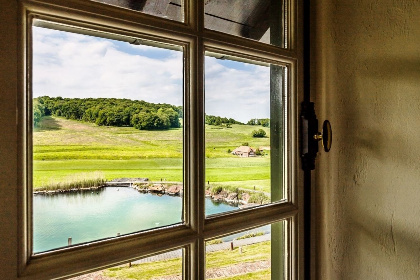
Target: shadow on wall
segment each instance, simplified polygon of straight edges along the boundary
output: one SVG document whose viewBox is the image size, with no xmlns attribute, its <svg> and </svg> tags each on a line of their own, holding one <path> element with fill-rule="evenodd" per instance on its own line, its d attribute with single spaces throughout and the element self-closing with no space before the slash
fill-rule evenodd
<svg viewBox="0 0 420 280">
<path fill-rule="evenodd" d="M 351 248 L 352 251 L 359 251 L 359 254 L 364 256 L 363 265 L 367 265 L 372 272 L 371 276 L 376 275 L 380 279 L 420 279 L 420 271 L 419 267 L 420 261 L 420 234 L 403 230 L 403 223 L 397 223 L 394 219 L 394 215 L 390 215 L 389 220 L 379 220 L 377 216 L 371 216 L 367 213 L 364 213 L 367 222 L 361 224 L 359 220 L 350 220 L 351 228 L 349 233 L 352 237 L 352 243 L 358 248 Z M 354 264 L 360 264 L 360 260 L 354 260 Z M 357 275 L 357 267 L 354 272 L 353 276 Z M 412 261 L 417 259 L 417 263 Z M 362 269 L 366 270 L 366 267 Z"/>
</svg>

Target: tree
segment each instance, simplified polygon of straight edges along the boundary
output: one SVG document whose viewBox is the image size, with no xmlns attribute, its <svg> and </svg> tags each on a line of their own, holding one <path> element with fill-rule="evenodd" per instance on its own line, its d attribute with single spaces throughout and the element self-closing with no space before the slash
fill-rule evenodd
<svg viewBox="0 0 420 280">
<path fill-rule="evenodd" d="M 260 130 L 256 130 L 252 131 L 252 136 L 256 138 L 262 138 L 266 136 L 266 132 L 262 129 L 258 129 Z"/>
<path fill-rule="evenodd" d="M 39 102 L 38 100 L 34 100 L 33 105 L 33 123 L 34 127 L 38 127 L 42 118 L 45 114 L 44 113 L 44 105 Z"/>
<path fill-rule="evenodd" d="M 83 99 L 77 98 L 65 98 L 59 97 L 51 98 L 47 96 L 43 96 L 34 99 L 34 125 L 38 125 L 41 117 L 45 115 L 63 116 L 70 119 L 95 123 L 101 126 L 131 126 L 140 129 L 161 129 L 178 128 L 181 126 L 179 118 L 180 114 L 182 115 L 182 107 L 168 104 L 155 104 L 136 100 L 109 98 L 87 98 Z"/>
</svg>

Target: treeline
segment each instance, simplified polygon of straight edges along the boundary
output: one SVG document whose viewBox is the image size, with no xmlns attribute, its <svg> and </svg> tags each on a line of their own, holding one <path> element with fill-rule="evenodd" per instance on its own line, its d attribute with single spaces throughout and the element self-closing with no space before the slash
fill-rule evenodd
<svg viewBox="0 0 420 280">
<path fill-rule="evenodd" d="M 130 126 L 142 130 L 160 130 L 180 127 L 180 119 L 182 116 L 182 107 L 166 104 L 155 104 L 136 100 L 109 98 L 87 98 L 83 99 L 77 98 L 68 98 L 43 96 L 34 99 L 33 103 L 34 117 L 34 126 L 38 126 L 42 117 L 51 115 L 64 117 L 68 119 L 90 122 L 102 126 Z"/>
<path fill-rule="evenodd" d="M 268 118 L 259 119 L 255 118 L 256 119 L 252 119 L 246 123 L 249 125 L 262 125 L 264 127 L 270 127 L 270 119 Z"/>
<path fill-rule="evenodd" d="M 209 125 L 223 125 L 240 124 L 244 124 L 240 122 L 233 119 L 234 118 L 219 117 L 221 116 L 206 115 L 205 118 L 205 123 Z"/>
</svg>

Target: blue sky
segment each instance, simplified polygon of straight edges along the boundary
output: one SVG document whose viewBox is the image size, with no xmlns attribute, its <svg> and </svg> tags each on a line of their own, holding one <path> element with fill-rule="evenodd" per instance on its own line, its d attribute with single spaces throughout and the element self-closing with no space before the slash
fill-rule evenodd
<svg viewBox="0 0 420 280">
<path fill-rule="evenodd" d="M 167 103 L 175 105 L 182 105 L 183 81 L 183 59 L 182 52 L 141 45 L 133 45 L 129 43 L 37 27 L 33 27 L 33 93 L 34 97 L 45 95 L 78 98 L 95 97 L 136 99 L 156 103 Z M 269 68 L 227 60 L 222 60 L 211 57 L 206 57 L 205 64 L 205 105 L 207 114 L 233 118 L 246 123 L 250 118 L 269 118 Z"/>
</svg>

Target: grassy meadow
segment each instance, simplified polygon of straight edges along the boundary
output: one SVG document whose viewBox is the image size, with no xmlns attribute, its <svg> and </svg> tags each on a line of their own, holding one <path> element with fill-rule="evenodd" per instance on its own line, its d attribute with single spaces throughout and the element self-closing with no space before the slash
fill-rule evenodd
<svg viewBox="0 0 420 280">
<path fill-rule="evenodd" d="M 232 250 L 224 250 L 206 253 L 206 269 L 209 271 L 228 268 L 232 266 L 270 260 L 271 256 L 271 242 L 267 241 L 261 243 L 243 246 L 242 245 L 242 250 L 237 247 Z M 104 276 L 115 277 L 119 279 L 156 279 L 160 277 L 182 275 L 182 259 L 180 258 L 139 264 L 134 264 L 130 267 L 122 266 L 108 269 L 103 271 Z M 247 280 L 270 279 L 271 275 L 270 269 L 261 269 L 253 272 L 238 274 L 221 278 L 217 277 L 217 279 L 230 280 Z M 212 279 L 216 278 L 208 278 Z"/>
<path fill-rule="evenodd" d="M 38 189 L 54 181 L 60 181 L 74 174 L 101 171 L 107 180 L 126 177 L 147 178 L 152 181 L 164 180 L 182 182 L 182 128 L 154 131 L 140 130 L 130 127 L 116 127 L 98 126 L 91 123 L 69 120 L 63 118 L 47 116 L 42 119 L 39 127 L 34 129 L 33 139 L 34 177 L 34 188 Z M 254 189 L 269 192 L 270 173 L 269 168 L 269 155 L 251 158 L 243 158 L 230 154 L 227 150 L 233 150 L 247 141 L 251 147 L 269 146 L 269 137 L 263 138 L 253 138 L 250 132 L 262 126 L 238 125 L 232 125 L 232 128 L 212 126 L 206 126 L 206 180 L 213 184 L 227 185 L 236 187 Z M 270 130 L 264 127 L 268 136 Z"/>
</svg>

